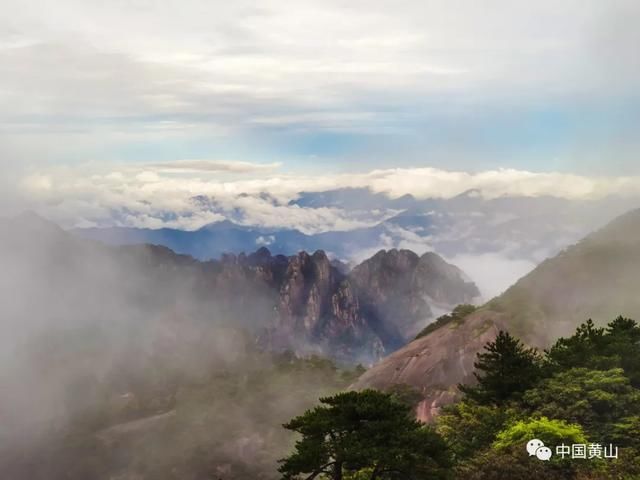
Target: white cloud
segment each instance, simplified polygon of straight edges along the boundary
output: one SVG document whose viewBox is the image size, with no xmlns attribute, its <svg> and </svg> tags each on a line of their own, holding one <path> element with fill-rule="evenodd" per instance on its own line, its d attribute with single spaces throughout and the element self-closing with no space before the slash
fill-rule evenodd
<svg viewBox="0 0 640 480">
<path fill-rule="evenodd" d="M 194 230 L 210 223 L 227 219 L 243 225 L 279 229 L 296 229 L 308 234 L 373 226 L 397 214 L 397 210 L 379 208 L 361 211 L 336 207 L 306 207 L 296 204 L 300 192 L 317 192 L 346 187 L 370 187 L 373 191 L 395 196 L 410 194 L 420 198 L 448 198 L 475 188 L 488 198 L 504 196 L 557 196 L 578 200 L 601 199 L 610 195 L 626 195 L 619 206 L 610 212 L 611 217 L 630 207 L 640 195 L 640 177 L 591 177 L 553 173 L 536 173 L 514 170 L 499 170 L 471 173 L 424 168 L 379 170 L 359 173 L 314 175 L 292 174 L 270 175 L 260 171 L 229 178 L 217 171 L 202 169 L 180 173 L 153 168 L 148 165 L 126 166 L 99 165 L 94 163 L 77 168 L 59 167 L 39 170 L 24 178 L 18 185 L 22 197 L 30 199 L 32 208 L 66 227 L 119 226 L 154 228 L 166 227 Z M 553 222 L 547 226 L 554 239 L 527 245 L 529 235 L 515 227 L 509 232 L 497 232 L 495 245 L 490 232 L 514 220 L 513 215 L 499 214 L 478 220 L 488 231 L 477 231 L 476 211 L 462 213 L 451 228 L 435 229 L 429 237 L 420 232 L 387 224 L 385 232 L 370 243 L 371 248 L 359 247 L 350 260 L 361 260 L 374 254 L 378 249 L 405 248 L 421 253 L 441 248 L 450 252 L 451 243 L 466 252 L 446 259 L 464 270 L 479 286 L 485 299 L 495 296 L 532 268 L 539 261 L 578 238 L 610 217 L 593 212 L 597 222 L 577 221 L 577 232 L 565 225 L 556 233 Z M 266 235 L 258 239 L 257 245 L 269 245 L 276 239 Z M 475 239 L 490 242 L 476 252 Z M 482 248 L 497 249 L 492 253 L 483 253 Z M 583 215 L 591 203 L 584 203 Z"/>
<path fill-rule="evenodd" d="M 372 225 L 398 212 L 384 211 L 347 212 L 339 208 L 303 208 L 293 202 L 301 191 L 316 192 L 347 187 L 368 187 L 374 192 L 381 192 L 395 198 L 409 193 L 419 198 L 448 198 L 478 188 L 487 199 L 505 196 L 556 196 L 571 199 L 596 199 L 614 195 L 640 196 L 640 177 L 590 177 L 556 173 L 535 173 L 510 169 L 470 173 L 425 168 L 377 170 L 363 173 L 315 175 L 297 174 L 263 175 L 259 166 L 255 175 L 248 174 L 240 178 L 225 178 L 216 171 L 203 168 L 177 176 L 160 168 L 155 170 L 147 165 L 136 167 L 122 165 L 115 169 L 91 164 L 83 167 L 42 169 L 25 177 L 20 184 L 21 195 L 32 200 L 33 206 L 68 226 L 82 222 L 125 224 L 131 226 L 171 226 L 188 229 L 197 228 L 217 218 L 226 217 L 243 224 L 277 228 L 294 228 L 309 233 L 333 230 L 347 230 Z M 407 230 L 404 240 L 406 245 L 414 248 L 425 241 Z M 193 201 L 198 195 L 210 199 L 206 206 Z M 243 164 L 240 170 L 252 168 L 253 164 Z M 225 162 L 220 168 L 235 168 Z"/>
<path fill-rule="evenodd" d="M 96 124 L 138 123 L 176 129 L 195 124 L 237 129 L 257 124 L 367 125 L 381 120 L 389 105 L 415 106 L 415 99 L 447 99 L 448 107 L 471 105 L 484 98 L 537 97 L 547 95 L 611 95 L 604 82 L 616 79 L 616 89 L 635 90 L 640 76 L 635 48 L 638 33 L 631 19 L 638 8 L 631 2 L 542 1 L 516 5 L 506 0 L 492 2 L 490 7 L 471 1 L 456 5 L 443 2 L 403 1 L 401 6 L 387 2 L 298 1 L 270 0 L 266 2 L 186 0 L 180 3 L 156 1 L 151 2 L 62 0 L 52 6 L 36 0 L 5 0 L 4 7 L 13 14 L 0 18 L 0 95 L 3 100 L 2 126 L 22 131 L 40 127 L 92 130 Z"/>
<path fill-rule="evenodd" d="M 256 240 L 256 245 L 261 246 L 268 246 L 274 243 L 276 239 L 274 235 L 269 235 L 267 236 L 259 236 Z"/>
</svg>

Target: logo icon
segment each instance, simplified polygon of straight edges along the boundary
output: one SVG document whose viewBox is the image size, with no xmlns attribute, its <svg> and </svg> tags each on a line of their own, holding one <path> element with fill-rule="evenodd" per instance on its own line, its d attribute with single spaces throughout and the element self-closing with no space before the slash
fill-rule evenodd
<svg viewBox="0 0 640 480">
<path fill-rule="evenodd" d="M 536 455 L 539 460 L 544 461 L 549 461 L 552 455 L 552 453 L 551 449 L 545 446 L 542 446 L 536 450 Z"/>
<path fill-rule="evenodd" d="M 550 448 L 546 447 L 542 441 L 538 439 L 532 439 L 527 443 L 526 448 L 529 456 L 536 456 L 539 460 L 544 461 L 549 461 L 552 455 L 552 452 Z"/>
</svg>

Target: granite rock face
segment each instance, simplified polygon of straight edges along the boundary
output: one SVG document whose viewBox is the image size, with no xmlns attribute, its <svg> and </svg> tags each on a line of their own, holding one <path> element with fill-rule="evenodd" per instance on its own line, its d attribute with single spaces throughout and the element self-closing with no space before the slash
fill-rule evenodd
<svg viewBox="0 0 640 480">
<path fill-rule="evenodd" d="M 479 297 L 480 293 L 475 284 L 467 279 L 466 275 L 458 268 L 446 262 L 435 253 L 429 252 L 420 257 L 410 250 L 390 250 L 379 252 L 353 269 L 350 277 L 361 297 L 375 318 L 374 322 L 380 334 L 388 339 L 390 349 L 398 348 L 414 337 L 426 324 L 426 320 L 434 317 L 432 305 L 444 310 L 449 310 L 455 305 L 472 302 Z"/>
<path fill-rule="evenodd" d="M 402 346 L 433 317 L 429 303 L 433 294 L 442 304 L 452 305 L 472 301 L 479 293 L 476 287 L 460 270 L 433 254 L 427 254 L 421 257 L 408 250 L 381 251 L 349 272 L 336 266 L 322 250 L 310 255 L 304 252 L 288 258 L 288 264 L 278 288 L 277 324 L 271 331 L 271 340 L 277 339 L 274 345 L 290 342 L 302 342 L 303 346 L 314 348 L 345 359 L 358 357 L 364 361 L 371 361 Z M 442 290 L 450 290 L 445 296 Z"/>
<path fill-rule="evenodd" d="M 311 255 L 305 252 L 288 258 L 288 264 L 278 288 L 277 325 L 269 331 L 270 345 L 282 347 L 288 343 L 301 343 L 301 348 L 314 348 L 340 358 L 358 358 L 364 361 L 374 360 L 402 346 L 433 317 L 429 303 L 433 294 L 442 304 L 452 305 L 472 301 L 479 293 L 476 287 L 460 270 L 433 254 L 427 254 L 421 257 L 408 250 L 392 250 L 379 252 L 347 273 L 332 262 L 323 251 L 317 251 Z M 437 285 L 440 281 L 447 285 Z M 449 290 L 445 296 L 443 290 Z"/>
<path fill-rule="evenodd" d="M 445 325 L 428 335 L 418 339 L 385 358 L 362 375 L 352 388 L 358 390 L 368 388 L 389 390 L 398 385 L 410 385 L 422 394 L 423 399 L 417 407 L 417 417 L 423 421 L 430 421 L 439 411 L 441 407 L 452 402 L 458 396 L 457 385 L 472 382 L 476 355 L 486 343 L 493 340 L 504 326 L 503 320 L 492 313 L 480 311 L 469 316 L 462 322 Z"/>
</svg>

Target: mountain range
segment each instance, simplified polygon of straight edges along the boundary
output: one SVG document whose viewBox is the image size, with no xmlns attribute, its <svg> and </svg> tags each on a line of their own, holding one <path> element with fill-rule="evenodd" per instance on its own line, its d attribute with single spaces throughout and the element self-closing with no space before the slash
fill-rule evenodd
<svg viewBox="0 0 640 480">
<path fill-rule="evenodd" d="M 576 201 L 552 197 L 512 197 L 486 198 L 480 190 L 471 190 L 455 197 L 444 199 L 418 199 L 410 195 L 394 198 L 362 188 L 346 188 L 322 192 L 302 192 L 286 206 L 303 216 L 311 212 L 340 212 L 340 216 L 370 225 L 351 229 L 329 228 L 319 232 L 280 226 L 278 218 L 269 217 L 269 225 L 257 224 L 242 210 L 229 211 L 212 199 L 201 196 L 191 199 L 198 211 L 223 216 L 225 220 L 210 224 L 193 231 L 165 228 L 152 229 L 117 226 L 118 221 L 73 230 L 77 235 L 115 245 L 122 245 L 147 243 L 167 246 L 176 252 L 190 255 L 201 260 L 217 258 L 222 254 L 248 252 L 265 245 L 275 254 L 292 255 L 302 250 L 308 251 L 323 250 L 328 256 L 352 264 L 359 263 L 381 249 L 409 249 L 421 254 L 427 251 L 434 251 L 471 274 L 479 285 L 485 300 L 498 293 L 536 265 L 628 209 L 629 200 L 615 197 L 589 201 Z M 382 217 L 382 221 L 373 220 Z"/>
</svg>

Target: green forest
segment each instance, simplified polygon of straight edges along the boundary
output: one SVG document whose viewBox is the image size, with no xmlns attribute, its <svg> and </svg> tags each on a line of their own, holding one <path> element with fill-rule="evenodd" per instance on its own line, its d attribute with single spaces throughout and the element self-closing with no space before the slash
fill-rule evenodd
<svg viewBox="0 0 640 480">
<path fill-rule="evenodd" d="M 559 339 L 551 348 L 542 352 L 528 347 L 507 332 L 502 332 L 478 354 L 474 374 L 478 382 L 472 386 L 458 386 L 462 394 L 459 401 L 444 408 L 434 425 L 424 425 L 414 420 L 413 410 L 417 396 L 404 387 L 385 393 L 372 390 L 342 393 L 321 399 L 320 404 L 285 424 L 285 428 L 298 433 L 298 441 L 289 456 L 281 460 L 280 471 L 284 480 L 321 479 L 339 480 L 514 479 L 640 479 L 640 327 L 634 320 L 619 317 L 600 329 L 590 320 L 580 326 L 571 337 Z M 527 443 L 534 439 L 543 442 L 553 453 L 546 462 L 527 452 Z"/>
</svg>

